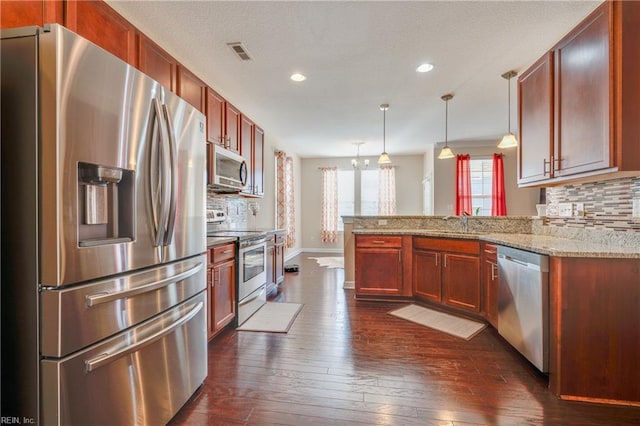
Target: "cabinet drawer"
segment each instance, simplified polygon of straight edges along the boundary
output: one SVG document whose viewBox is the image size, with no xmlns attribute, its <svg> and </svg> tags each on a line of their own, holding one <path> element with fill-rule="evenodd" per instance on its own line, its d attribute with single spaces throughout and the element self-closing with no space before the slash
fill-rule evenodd
<svg viewBox="0 0 640 426">
<path fill-rule="evenodd" d="M 402 248 L 402 236 L 376 235 L 356 235 L 356 247 L 381 247 Z"/>
<path fill-rule="evenodd" d="M 478 255 L 480 254 L 479 242 L 475 241 L 454 239 L 440 239 L 436 238 L 414 237 L 413 241 L 414 249 L 433 250 Z"/>
<path fill-rule="evenodd" d="M 229 259 L 233 259 L 235 256 L 235 244 L 231 243 L 232 244 L 228 244 L 214 247 L 209 250 L 209 263 L 212 264 L 218 263 Z"/>
<path fill-rule="evenodd" d="M 494 244 L 484 243 L 483 246 L 482 251 L 482 255 L 485 260 L 490 261 L 497 263 L 497 248 Z"/>
</svg>

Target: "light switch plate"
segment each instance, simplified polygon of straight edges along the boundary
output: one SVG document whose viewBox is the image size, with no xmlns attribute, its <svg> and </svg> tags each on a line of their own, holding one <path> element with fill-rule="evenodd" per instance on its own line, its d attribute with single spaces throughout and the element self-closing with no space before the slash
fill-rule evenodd
<svg viewBox="0 0 640 426">
<path fill-rule="evenodd" d="M 632 217 L 635 219 L 640 219 L 640 198 L 636 198 L 632 200 Z"/>
<path fill-rule="evenodd" d="M 378 220 L 378 225 L 379 225 L 383 226 L 388 224 L 388 223 L 386 219 L 382 219 Z"/>
<path fill-rule="evenodd" d="M 573 203 L 558 203 L 558 216 L 563 217 L 569 217 L 573 216 Z"/>
<path fill-rule="evenodd" d="M 574 207 L 573 211 L 573 215 L 576 217 L 584 217 L 585 213 L 584 210 L 584 203 L 580 202 L 578 203 L 574 203 L 573 207 Z"/>
</svg>

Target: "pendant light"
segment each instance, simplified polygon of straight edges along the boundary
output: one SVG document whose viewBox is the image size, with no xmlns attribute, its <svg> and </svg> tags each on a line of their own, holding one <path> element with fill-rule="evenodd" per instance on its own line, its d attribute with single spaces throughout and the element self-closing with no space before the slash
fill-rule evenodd
<svg viewBox="0 0 640 426">
<path fill-rule="evenodd" d="M 445 145 L 438 156 L 438 159 L 448 159 L 454 157 L 452 150 L 448 146 L 448 101 L 453 98 L 453 94 L 446 94 L 440 98 L 445 101 Z"/>
<path fill-rule="evenodd" d="M 390 158 L 386 151 L 386 112 L 389 108 L 389 104 L 381 104 L 379 109 L 383 111 L 383 151 L 379 158 L 377 162 L 379 164 L 390 164 L 391 162 Z"/>
<path fill-rule="evenodd" d="M 511 110 L 510 103 L 511 98 L 510 93 L 510 79 L 518 74 L 512 70 L 501 75 L 508 81 L 508 133 L 503 136 L 497 147 L 502 149 L 506 148 L 517 147 L 518 143 L 516 136 L 511 132 L 510 127 L 510 114 Z"/>
</svg>

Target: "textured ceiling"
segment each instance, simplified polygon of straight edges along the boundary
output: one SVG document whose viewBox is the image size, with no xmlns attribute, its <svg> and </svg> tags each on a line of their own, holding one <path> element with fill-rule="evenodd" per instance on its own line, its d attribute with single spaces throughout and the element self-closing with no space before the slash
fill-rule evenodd
<svg viewBox="0 0 640 426">
<path fill-rule="evenodd" d="M 282 148 L 304 157 L 351 156 L 355 154 L 354 141 L 362 141 L 361 155 L 376 155 L 382 151 L 382 114 L 378 104 L 388 102 L 386 144 L 389 155 L 425 152 L 430 145 L 444 140 L 445 104 L 439 97 L 450 92 L 455 96 L 449 103 L 449 142 L 467 144 L 497 141 L 507 127 L 507 81 L 499 76 L 509 70 L 523 71 L 600 3 L 585 1 L 502 1 L 498 2 L 476 1 L 377 1 L 220 2 L 216 1 L 107 1 L 110 5 L 260 125 Z M 226 43 L 241 41 L 254 60 L 243 62 L 237 58 Z M 511 128 L 517 128 L 516 81 L 511 82 Z M 435 64 L 435 70 L 425 74 L 417 74 L 414 69 L 424 61 Z M 288 76 L 299 71 L 308 77 L 304 83 L 292 83 Z"/>
</svg>

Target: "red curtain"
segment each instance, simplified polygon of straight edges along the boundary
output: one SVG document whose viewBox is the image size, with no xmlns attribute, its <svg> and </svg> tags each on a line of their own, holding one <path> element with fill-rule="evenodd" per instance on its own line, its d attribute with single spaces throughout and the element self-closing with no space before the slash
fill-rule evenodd
<svg viewBox="0 0 640 426">
<path fill-rule="evenodd" d="M 462 155 L 460 154 L 456 156 L 456 202 L 455 215 L 461 215 L 465 213 L 471 216 L 472 212 L 472 198 L 471 187 L 470 164 L 470 155 L 468 154 Z"/>
<path fill-rule="evenodd" d="M 507 216 L 505 187 L 504 182 L 504 173 L 503 154 L 495 154 L 494 152 L 493 159 L 492 193 L 492 216 Z"/>
</svg>

